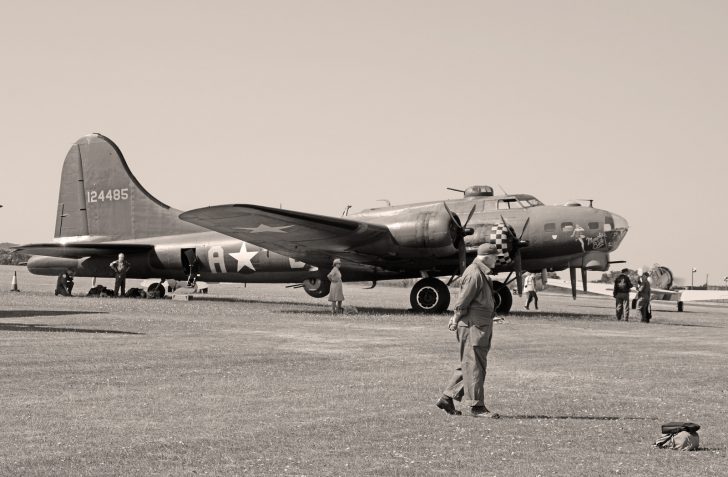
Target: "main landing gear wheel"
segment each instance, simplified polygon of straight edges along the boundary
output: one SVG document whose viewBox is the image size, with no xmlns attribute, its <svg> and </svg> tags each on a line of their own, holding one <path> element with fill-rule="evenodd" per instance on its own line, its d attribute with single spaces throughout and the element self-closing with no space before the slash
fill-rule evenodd
<svg viewBox="0 0 728 477">
<path fill-rule="evenodd" d="M 501 314 L 508 314 L 512 306 L 513 298 L 512 294 L 508 287 L 502 283 L 497 281 L 493 281 L 494 298 L 496 313 Z"/>
<path fill-rule="evenodd" d="M 434 278 L 425 278 L 417 282 L 412 289 L 410 296 L 411 305 L 414 311 L 422 313 L 441 313 L 447 310 L 450 303 L 450 293 L 447 285 L 438 279 Z"/>
<path fill-rule="evenodd" d="M 330 291 L 330 287 L 331 283 L 327 278 L 311 278 L 303 280 L 302 284 L 304 289 L 306 293 L 315 298 L 322 298 L 328 295 Z"/>
</svg>

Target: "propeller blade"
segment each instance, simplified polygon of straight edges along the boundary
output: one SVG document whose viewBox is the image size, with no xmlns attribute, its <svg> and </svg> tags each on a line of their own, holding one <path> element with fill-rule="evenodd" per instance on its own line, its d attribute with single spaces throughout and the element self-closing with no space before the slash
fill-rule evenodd
<svg viewBox="0 0 728 477">
<path fill-rule="evenodd" d="M 458 227 L 462 227 L 461 226 L 457 217 L 451 210 L 448 206 L 446 202 L 443 202 L 443 204 L 450 217 L 453 222 L 454 223 L 458 225 Z"/>
<path fill-rule="evenodd" d="M 570 275 L 571 287 L 572 295 L 573 299 L 576 299 L 577 294 L 576 277 L 576 270 L 573 266 L 569 268 Z"/>
<path fill-rule="evenodd" d="M 458 254 L 459 272 L 461 276 L 463 274 L 467 266 L 466 246 L 464 240 L 461 236 L 458 242 Z"/>
<path fill-rule="evenodd" d="M 516 276 L 518 295 L 522 297 L 523 287 L 522 264 L 521 259 L 521 255 L 520 250 L 516 250 L 513 261 L 514 261 L 514 265 Z"/>
<path fill-rule="evenodd" d="M 587 292 L 587 269 L 582 267 L 581 270 L 581 275 L 583 287 L 583 291 L 586 292 Z"/>
<path fill-rule="evenodd" d="M 526 220 L 523 227 L 520 235 L 518 239 L 519 241 L 523 241 L 521 240 L 530 221 L 530 215 Z"/>
<path fill-rule="evenodd" d="M 466 220 L 462 227 L 464 229 L 466 228 L 469 222 L 474 214 L 476 208 L 476 204 L 474 204 L 470 211 Z"/>
<path fill-rule="evenodd" d="M 518 240 L 509 224 L 506 221 L 501 214 L 500 216 L 501 220 L 504 225 L 509 236 L 514 242 Z"/>
</svg>

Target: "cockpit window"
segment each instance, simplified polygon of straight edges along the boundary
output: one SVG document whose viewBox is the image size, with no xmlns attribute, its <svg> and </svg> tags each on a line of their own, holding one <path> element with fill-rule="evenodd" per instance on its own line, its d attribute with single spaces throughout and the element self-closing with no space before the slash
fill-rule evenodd
<svg viewBox="0 0 728 477">
<path fill-rule="evenodd" d="M 498 210 L 517 209 L 522 208 L 521 203 L 514 198 L 508 198 L 506 199 L 502 199 L 498 201 Z"/>
<path fill-rule="evenodd" d="M 510 196 L 499 200 L 497 206 L 498 210 L 503 210 L 521 208 L 526 208 L 538 206 L 542 206 L 544 204 L 542 202 L 532 196 L 528 195 L 518 195 L 514 196 Z"/>
<path fill-rule="evenodd" d="M 605 218 L 604 231 L 607 232 L 612 231 L 614 228 L 614 222 L 613 218 L 609 215 L 608 214 Z"/>
</svg>

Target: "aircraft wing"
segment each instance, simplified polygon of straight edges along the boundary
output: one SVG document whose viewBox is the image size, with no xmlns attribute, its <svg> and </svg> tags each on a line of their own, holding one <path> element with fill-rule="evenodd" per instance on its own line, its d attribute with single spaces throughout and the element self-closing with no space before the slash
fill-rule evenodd
<svg viewBox="0 0 728 477">
<path fill-rule="evenodd" d="M 201 208 L 179 214 L 182 220 L 207 228 L 293 258 L 317 265 L 329 265 L 333 257 L 340 257 L 357 263 L 373 265 L 378 264 L 383 260 L 382 256 L 396 247 L 396 241 L 386 226 L 358 221 L 345 218 L 339 218 L 255 205 L 241 204 L 234 204 Z"/>
<path fill-rule="evenodd" d="M 36 244 L 29 244 L 13 247 L 13 251 L 22 253 L 28 255 L 38 255 L 63 258 L 69 258 L 76 259 L 91 256 L 114 256 L 119 253 L 123 253 L 127 255 L 135 253 L 144 252 L 153 249 L 152 245 L 141 244 L 87 243 L 71 243 L 67 244 L 51 243 L 40 243 Z"/>
<path fill-rule="evenodd" d="M 679 301 L 686 302 L 705 301 L 728 300 L 728 290 L 669 290 L 657 288 L 651 288 L 652 301 L 664 301 L 675 302 Z M 613 286 L 600 283 L 588 283 L 589 292 L 603 295 L 612 296 Z M 562 288 L 570 288 L 570 284 L 563 280 L 549 278 L 548 285 L 551 285 Z M 633 289 L 629 295 L 633 298 L 636 294 Z"/>
<path fill-rule="evenodd" d="M 594 282 L 588 282 L 588 292 L 591 293 L 607 296 L 613 296 L 613 289 L 612 285 Z M 571 284 L 567 281 L 559 279 L 549 278 L 546 285 L 560 288 L 571 289 Z M 577 290 L 581 291 L 583 288 L 581 281 L 577 281 Z"/>
<path fill-rule="evenodd" d="M 728 300 L 728 290 L 682 290 L 680 296 L 680 300 L 686 302 L 699 301 Z"/>
</svg>

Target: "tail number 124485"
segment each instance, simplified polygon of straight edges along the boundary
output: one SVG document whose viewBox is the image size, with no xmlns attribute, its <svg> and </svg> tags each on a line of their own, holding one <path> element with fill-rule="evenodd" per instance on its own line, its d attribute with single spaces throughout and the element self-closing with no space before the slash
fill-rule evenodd
<svg viewBox="0 0 728 477">
<path fill-rule="evenodd" d="M 96 191 L 94 190 L 87 191 L 87 202 L 90 203 L 110 201 L 114 201 L 127 200 L 129 197 L 129 188 L 123 188 L 121 189 L 113 189 Z"/>
</svg>

